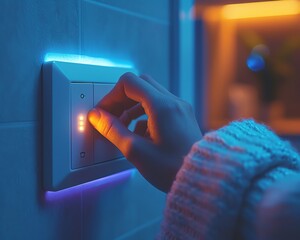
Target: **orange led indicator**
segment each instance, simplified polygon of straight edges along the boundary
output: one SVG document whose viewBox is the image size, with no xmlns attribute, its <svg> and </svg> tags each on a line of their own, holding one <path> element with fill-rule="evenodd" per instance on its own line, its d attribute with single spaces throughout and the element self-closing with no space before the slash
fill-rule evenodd
<svg viewBox="0 0 300 240">
<path fill-rule="evenodd" d="M 78 118 L 78 131 L 80 132 L 84 132 L 85 128 L 85 119 L 83 115 L 79 115 Z"/>
</svg>

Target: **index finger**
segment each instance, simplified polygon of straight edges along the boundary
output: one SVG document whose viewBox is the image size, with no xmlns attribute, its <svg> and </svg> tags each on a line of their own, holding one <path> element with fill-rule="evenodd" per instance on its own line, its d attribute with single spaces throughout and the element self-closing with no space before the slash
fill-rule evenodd
<svg viewBox="0 0 300 240">
<path fill-rule="evenodd" d="M 99 107 L 115 115 L 116 116 L 120 116 L 123 112 L 123 111 L 128 109 L 139 103 L 140 103 L 145 110 L 146 113 L 157 100 L 161 93 L 147 82 L 141 79 L 133 73 L 124 73 L 120 78 L 118 82 L 115 86 L 96 106 Z"/>
</svg>

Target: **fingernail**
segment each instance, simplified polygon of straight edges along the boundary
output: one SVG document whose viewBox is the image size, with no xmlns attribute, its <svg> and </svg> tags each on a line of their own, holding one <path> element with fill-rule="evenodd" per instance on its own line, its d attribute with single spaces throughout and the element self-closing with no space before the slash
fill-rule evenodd
<svg viewBox="0 0 300 240">
<path fill-rule="evenodd" d="M 96 109 L 95 108 L 91 110 L 88 114 L 88 119 L 91 124 L 96 127 L 101 117 L 101 116 L 100 112 Z"/>
</svg>

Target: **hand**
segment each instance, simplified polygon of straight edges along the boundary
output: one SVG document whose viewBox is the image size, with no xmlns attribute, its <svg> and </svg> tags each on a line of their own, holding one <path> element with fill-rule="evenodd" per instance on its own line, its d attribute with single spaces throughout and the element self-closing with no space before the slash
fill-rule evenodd
<svg viewBox="0 0 300 240">
<path fill-rule="evenodd" d="M 192 145 L 201 138 L 201 133 L 192 109 L 190 105 L 169 92 L 150 77 L 145 75 L 139 77 L 131 73 L 125 73 L 119 80 L 111 92 L 106 95 L 89 114 L 88 118 L 90 122 L 100 133 L 117 147 L 129 161 L 133 163 L 144 177 L 153 185 L 164 192 L 168 192 L 176 175 L 182 164 L 184 157 L 189 151 Z M 129 122 L 145 114 L 148 116 L 148 120 L 141 120 L 137 122 L 134 132 L 128 131 Z"/>
</svg>

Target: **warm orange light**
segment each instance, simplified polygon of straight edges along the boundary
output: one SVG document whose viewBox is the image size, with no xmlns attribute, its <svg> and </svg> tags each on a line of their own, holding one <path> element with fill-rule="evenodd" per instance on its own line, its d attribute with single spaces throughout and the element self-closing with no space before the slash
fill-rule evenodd
<svg viewBox="0 0 300 240">
<path fill-rule="evenodd" d="M 296 0 L 284 0 L 280 1 L 274 1 L 258 2 L 248 3 L 232 4 L 226 5 L 222 7 L 222 16 L 227 19 L 239 19 L 252 18 L 265 17 L 278 16 L 291 15 L 295 15 L 300 13 L 300 2 Z"/>
<path fill-rule="evenodd" d="M 83 115 L 79 115 L 78 118 L 78 123 L 77 121 L 78 127 L 78 131 L 80 132 L 84 132 L 85 128 L 85 123 L 84 116 Z"/>
</svg>

